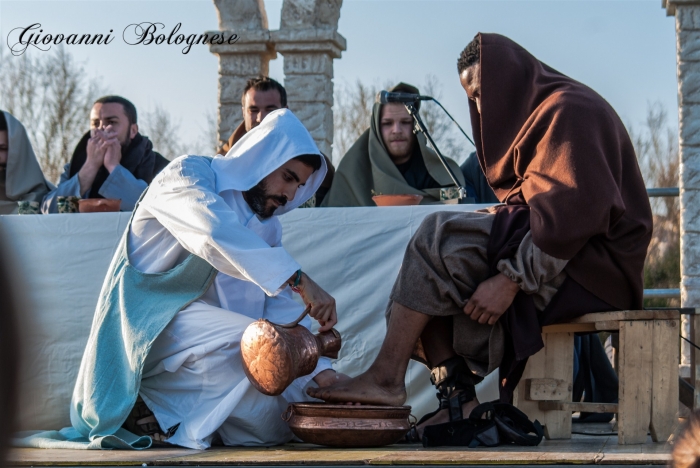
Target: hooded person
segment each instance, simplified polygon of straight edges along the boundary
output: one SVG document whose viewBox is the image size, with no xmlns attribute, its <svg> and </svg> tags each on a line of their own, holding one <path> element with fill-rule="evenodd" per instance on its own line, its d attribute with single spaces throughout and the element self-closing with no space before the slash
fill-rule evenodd
<svg viewBox="0 0 700 468">
<path fill-rule="evenodd" d="M 37 208 L 44 197 L 53 187 L 45 178 L 36 157 L 24 126 L 13 116 L 7 112 L 0 110 L 0 214 L 17 214 L 19 201 L 37 202 Z"/>
<path fill-rule="evenodd" d="M 58 213 L 57 197 L 62 196 L 73 196 L 85 199 L 92 198 L 121 199 L 121 211 L 131 211 L 142 193 L 155 177 L 169 162 L 165 157 L 153 150 L 153 145 L 149 138 L 138 132 L 136 108 L 131 102 L 119 96 L 105 96 L 96 101 L 91 111 L 91 130 L 84 134 L 76 146 L 70 160 L 65 166 L 57 187 L 47 195 L 42 205 L 42 213 Z"/>
<path fill-rule="evenodd" d="M 225 154 L 250 130 L 260 124 L 269 113 L 282 108 L 287 108 L 287 95 L 285 87 L 273 79 L 263 75 L 248 79 L 241 98 L 243 120 L 234 130 L 227 141 L 222 144 L 217 150 L 217 154 Z M 324 155 L 326 161 L 327 173 L 317 191 L 302 207 L 315 207 L 320 205 L 331 186 L 334 174 L 334 168 L 329 158 Z"/>
<path fill-rule="evenodd" d="M 392 195 L 397 194 L 415 194 L 423 196 L 422 205 L 441 201 L 441 188 L 453 187 L 454 183 L 435 152 L 427 146 L 425 137 L 421 134 L 412 134 L 413 120 L 402 104 L 395 103 L 385 105 L 375 102 L 369 127 L 352 146 L 344 156 L 339 164 L 330 190 L 321 206 L 331 207 L 375 206 L 372 196 L 376 194 Z M 419 90 L 411 85 L 400 83 L 389 90 L 393 92 L 419 94 Z M 450 159 L 446 158 L 460 185 L 464 185 L 464 179 L 458 165 Z M 408 142 L 403 148 L 388 148 L 386 138 L 393 138 L 394 134 L 399 140 Z"/>
<path fill-rule="evenodd" d="M 457 63 L 461 82 L 467 94 L 479 162 L 490 186 L 503 205 L 478 213 L 436 213 L 428 216 L 410 241 L 390 299 L 387 335 L 378 356 L 368 371 L 344 383 L 324 389 L 308 389 L 309 395 L 329 401 L 353 401 L 365 403 L 402 404 L 405 399 L 404 376 L 411 355 L 431 367 L 431 380 L 438 389 L 439 409 L 423 418 L 408 438 L 416 441 L 426 427 L 467 417 L 478 404 L 473 387 L 487 373 L 498 368 L 501 400 L 508 403 L 530 356 L 542 349 L 541 326 L 567 321 L 590 312 L 642 308 L 643 266 L 652 230 L 651 210 L 630 137 L 613 108 L 593 90 L 545 65 L 512 40 L 496 34 L 479 34 L 463 51 Z"/>
<path fill-rule="evenodd" d="M 282 230 L 278 217 L 301 205 L 315 192 L 326 173 L 325 162 L 307 130 L 289 110 L 283 108 L 270 114 L 261 125 L 247 133 L 224 157 L 181 156 L 158 175 L 138 203 L 111 264 L 102 288 L 69 410 L 73 427 L 63 431 L 63 437 L 96 448 L 145 448 L 152 444 L 148 434 L 157 440 L 194 449 L 207 449 L 215 438 L 226 445 L 275 445 L 290 441 L 294 436 L 280 416 L 289 402 L 310 400 L 303 390 L 312 379 L 318 384 L 344 377 L 330 369 L 330 360 L 321 358 L 312 374 L 296 379 L 280 396 L 264 396 L 248 381 L 242 365 L 240 341 L 246 326 L 261 318 L 277 323 L 292 323 L 305 308 L 293 299 L 292 284 L 325 332 L 337 322 L 334 300 L 309 278 L 281 244 Z M 49 437 L 38 435 L 24 445 L 61 447 L 38 439 Z M 309 328 L 308 316 L 300 324 Z"/>
</svg>

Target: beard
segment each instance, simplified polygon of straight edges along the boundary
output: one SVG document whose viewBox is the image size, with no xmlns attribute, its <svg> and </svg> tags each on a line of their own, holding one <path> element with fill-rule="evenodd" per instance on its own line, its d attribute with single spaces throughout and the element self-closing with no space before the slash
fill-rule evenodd
<svg viewBox="0 0 700 468">
<path fill-rule="evenodd" d="M 255 186 L 249 190 L 243 192 L 243 196 L 246 201 L 254 213 L 255 213 L 262 219 L 267 219 L 273 216 L 274 213 L 278 207 L 273 204 L 269 204 L 270 201 L 275 201 L 279 203 L 279 206 L 284 206 L 288 201 L 286 197 L 269 194 L 267 190 L 267 185 L 263 179 Z"/>
</svg>

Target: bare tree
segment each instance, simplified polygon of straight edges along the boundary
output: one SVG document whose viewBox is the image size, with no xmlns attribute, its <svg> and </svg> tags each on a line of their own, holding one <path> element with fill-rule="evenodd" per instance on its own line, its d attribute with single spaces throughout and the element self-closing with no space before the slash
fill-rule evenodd
<svg viewBox="0 0 700 468">
<path fill-rule="evenodd" d="M 421 107 L 420 112 L 422 119 L 440 151 L 444 156 L 448 157 L 461 164 L 473 150 L 472 146 L 464 137 L 444 111 L 435 103 L 431 101 L 423 101 Z M 442 98 L 442 87 L 438 79 L 435 75 L 427 75 L 421 91 L 422 94 L 431 96 L 440 102 Z"/>
<path fill-rule="evenodd" d="M 93 103 L 100 93 L 99 81 L 95 78 L 87 78 L 83 65 L 77 63 L 62 45 L 53 52 L 33 58 L 28 52 L 18 58 L 5 56 L 0 51 L 0 105 L 20 120 L 27 129 L 32 144 L 46 177 L 50 180 L 57 180 L 62 172 L 63 166 L 71 157 L 73 149 L 83 134 L 89 127 L 89 113 Z"/>
<path fill-rule="evenodd" d="M 352 84 L 342 83 L 336 85 L 334 112 L 334 128 L 333 161 L 337 165 L 347 151 L 369 126 L 372 113 L 372 109 L 377 93 L 383 89 L 388 89 L 393 85 L 387 82 L 383 85 L 365 83 L 359 80 Z M 435 103 L 428 101 L 421 102 L 420 115 L 442 154 L 460 163 L 468 156 L 469 152 L 463 149 L 470 147 L 468 143 L 443 111 Z M 437 100 L 441 99 L 441 84 L 435 75 L 427 75 L 421 89 L 422 94 L 433 96 Z"/>
<path fill-rule="evenodd" d="M 141 134 L 147 136 L 151 140 L 154 150 L 158 152 L 170 161 L 177 157 L 187 153 L 187 149 L 182 143 L 180 139 L 180 122 L 173 119 L 168 111 L 158 103 L 152 110 L 142 113 L 139 126 Z"/>
<path fill-rule="evenodd" d="M 377 91 L 377 86 L 363 83 L 359 80 L 352 85 L 342 83 L 336 86 L 334 113 L 333 159 L 336 165 L 354 143 L 370 125 L 372 109 Z"/>
<path fill-rule="evenodd" d="M 218 148 L 218 135 L 217 137 L 218 129 L 216 111 L 212 109 L 211 111 L 203 115 L 205 125 L 203 129 L 200 125 L 200 134 L 194 147 L 195 149 L 194 154 L 203 155 L 208 155 L 215 154 Z"/>
<path fill-rule="evenodd" d="M 642 131 L 638 133 L 630 127 L 630 133 L 640 165 L 641 170 L 647 187 L 677 187 L 679 182 L 679 153 L 675 132 L 667 126 L 667 112 L 660 103 L 649 104 L 645 124 Z M 645 288 L 678 288 L 680 281 L 680 206 L 678 197 L 651 198 L 654 225 L 652 241 L 649 248 L 645 266 Z M 674 306 L 679 305 L 677 300 L 648 300 L 646 305 L 661 306 L 665 305 Z"/>
</svg>

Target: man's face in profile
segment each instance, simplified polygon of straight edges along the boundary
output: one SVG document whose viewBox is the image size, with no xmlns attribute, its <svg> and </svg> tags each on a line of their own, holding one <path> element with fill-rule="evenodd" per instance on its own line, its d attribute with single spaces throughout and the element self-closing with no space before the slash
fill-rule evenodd
<svg viewBox="0 0 700 468">
<path fill-rule="evenodd" d="M 396 164 L 401 164 L 409 161 L 412 154 L 416 139 L 413 133 L 413 119 L 408 112 L 403 104 L 395 103 L 390 103 L 382 106 L 380 120 L 380 127 L 382 138 L 392 160 Z"/>
<path fill-rule="evenodd" d="M 284 205 L 290 200 L 294 199 L 299 188 L 305 185 L 307 181 L 314 171 L 312 167 L 305 164 L 295 159 L 291 159 L 263 179 L 255 186 L 247 191 L 243 192 L 243 197 L 251 208 L 260 218 L 265 219 L 270 218 L 279 207 Z"/>
<path fill-rule="evenodd" d="M 127 147 L 138 131 L 138 126 L 135 124 L 130 124 L 128 118 L 122 105 L 118 103 L 96 103 L 93 107 L 90 114 L 90 125 L 91 131 L 97 129 L 109 132 L 116 133 L 118 139 L 122 147 Z"/>
<path fill-rule="evenodd" d="M 242 108 L 245 128 L 246 132 L 259 125 L 266 116 L 273 111 L 282 108 L 281 97 L 278 89 L 272 89 L 264 91 L 260 91 L 250 88 L 245 95 L 244 104 Z"/>
<path fill-rule="evenodd" d="M 480 64 L 477 63 L 465 69 L 460 75 L 460 82 L 469 99 L 475 102 L 478 112 L 481 113 L 481 89 L 480 68 Z"/>
</svg>

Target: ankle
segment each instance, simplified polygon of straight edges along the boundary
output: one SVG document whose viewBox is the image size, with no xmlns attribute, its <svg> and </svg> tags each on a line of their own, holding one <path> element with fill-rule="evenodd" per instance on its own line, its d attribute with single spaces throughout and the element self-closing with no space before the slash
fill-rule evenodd
<svg viewBox="0 0 700 468">
<path fill-rule="evenodd" d="M 387 369 L 374 364 L 365 372 L 365 376 L 369 377 L 376 385 L 384 388 L 395 389 L 405 389 L 405 375 L 399 375 L 394 371 L 397 369 Z"/>
</svg>

